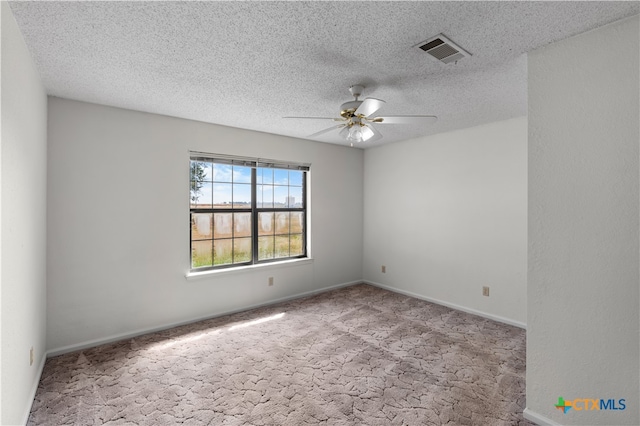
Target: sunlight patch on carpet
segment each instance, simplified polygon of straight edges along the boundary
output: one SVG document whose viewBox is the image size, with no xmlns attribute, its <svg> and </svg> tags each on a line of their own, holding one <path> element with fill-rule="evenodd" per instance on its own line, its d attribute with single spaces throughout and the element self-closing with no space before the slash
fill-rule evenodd
<svg viewBox="0 0 640 426">
<path fill-rule="evenodd" d="M 231 331 L 255 325 L 274 320 L 282 318 L 285 314 L 286 313 L 280 313 L 278 314 L 277 314 L 261 318 L 243 323 L 235 325 L 229 328 L 229 331 Z"/>
</svg>

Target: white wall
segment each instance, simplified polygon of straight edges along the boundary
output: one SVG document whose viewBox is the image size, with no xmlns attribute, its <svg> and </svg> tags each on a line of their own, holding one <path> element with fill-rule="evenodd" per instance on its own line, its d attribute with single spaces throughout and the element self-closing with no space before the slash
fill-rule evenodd
<svg viewBox="0 0 640 426">
<path fill-rule="evenodd" d="M 640 424 L 639 282 L 639 93 L 639 20 L 637 16 L 545 47 L 529 54 L 529 209 L 527 395 L 527 411 L 530 416 L 540 416 L 562 424 Z M 625 398 L 628 405 L 625 411 L 571 411 L 565 414 L 553 407 L 560 395 L 569 400 L 576 398 Z"/>
<path fill-rule="evenodd" d="M 361 280 L 362 250 L 362 188 L 363 154 L 360 150 L 150 114 L 54 98 L 49 99 L 48 273 L 48 348 L 55 353 L 99 341 L 244 308 L 333 286 Z M 277 159 L 311 163 L 311 254 L 314 260 L 301 265 L 259 268 L 246 272 L 225 272 L 204 279 L 186 280 L 185 274 L 189 268 L 189 150 Z M 270 275 L 276 280 L 273 287 L 266 286 Z"/>
<path fill-rule="evenodd" d="M 47 99 L 37 71 L 19 31 L 7 2 L 0 2 L 1 26 L 1 76 L 0 203 L 1 207 L 0 232 L 1 255 L 0 260 L 1 304 L 1 410 L 0 423 L 4 425 L 19 424 L 26 421 L 45 355 L 46 245 L 46 146 Z M 35 362 L 30 366 L 30 347 L 35 351 Z"/>
<path fill-rule="evenodd" d="M 364 279 L 406 293 L 521 325 L 526 321 L 527 155 L 527 119 L 523 117 L 385 146 L 365 151 Z M 482 286 L 490 286 L 490 297 L 482 297 Z M 381 264 L 386 266 L 386 274 L 381 273 Z"/>
</svg>

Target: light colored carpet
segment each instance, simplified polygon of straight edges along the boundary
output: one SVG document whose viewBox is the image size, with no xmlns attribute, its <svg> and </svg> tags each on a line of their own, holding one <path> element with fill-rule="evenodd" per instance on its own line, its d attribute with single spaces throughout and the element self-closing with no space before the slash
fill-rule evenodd
<svg viewBox="0 0 640 426">
<path fill-rule="evenodd" d="M 303 425 L 316 424 L 339 425 L 528 425 L 521 415 L 525 405 L 525 331 L 520 329 L 366 285 L 357 285 L 311 297 L 201 322 L 57 357 L 47 360 L 29 419 L 28 425 L 94 424 L 143 425 Z"/>
</svg>

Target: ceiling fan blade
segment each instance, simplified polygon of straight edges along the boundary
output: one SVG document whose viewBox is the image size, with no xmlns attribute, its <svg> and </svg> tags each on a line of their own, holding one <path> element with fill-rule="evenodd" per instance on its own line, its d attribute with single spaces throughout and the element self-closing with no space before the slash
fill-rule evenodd
<svg viewBox="0 0 640 426">
<path fill-rule="evenodd" d="M 308 138 L 313 138 L 321 135 L 331 131 L 345 126 L 344 124 L 340 124 L 340 125 L 333 126 L 331 127 L 320 131 L 308 136 Z"/>
<path fill-rule="evenodd" d="M 325 120 L 342 121 L 346 121 L 344 118 L 340 117 L 302 117 L 290 116 L 282 117 L 282 118 L 289 119 L 306 119 Z"/>
<path fill-rule="evenodd" d="M 423 124 L 432 123 L 437 121 L 437 117 L 429 115 L 402 115 L 398 116 L 391 116 L 377 117 L 370 120 L 378 124 Z"/>
<path fill-rule="evenodd" d="M 385 103 L 385 101 L 373 98 L 366 98 L 362 103 L 356 110 L 354 114 L 357 116 L 362 116 L 367 117 L 375 112 L 382 107 Z"/>
<path fill-rule="evenodd" d="M 349 133 L 349 129 L 346 125 L 339 133 L 340 136 L 346 139 Z"/>
</svg>

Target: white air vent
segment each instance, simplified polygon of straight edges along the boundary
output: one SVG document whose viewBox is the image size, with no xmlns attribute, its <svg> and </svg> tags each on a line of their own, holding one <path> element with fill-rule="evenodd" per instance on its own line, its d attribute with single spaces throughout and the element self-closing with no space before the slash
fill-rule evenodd
<svg viewBox="0 0 640 426">
<path fill-rule="evenodd" d="M 438 35 L 418 44 L 415 46 L 424 51 L 436 59 L 446 64 L 457 61 L 463 58 L 471 56 L 471 54 L 460 47 L 447 38 L 442 34 Z"/>
</svg>

